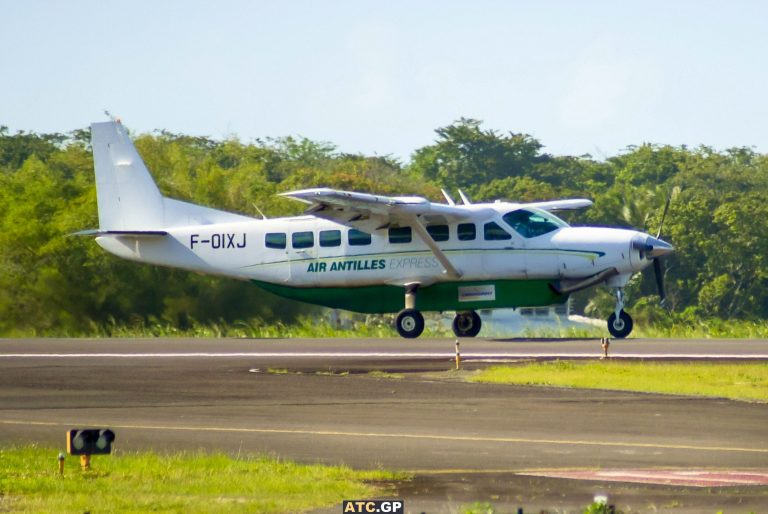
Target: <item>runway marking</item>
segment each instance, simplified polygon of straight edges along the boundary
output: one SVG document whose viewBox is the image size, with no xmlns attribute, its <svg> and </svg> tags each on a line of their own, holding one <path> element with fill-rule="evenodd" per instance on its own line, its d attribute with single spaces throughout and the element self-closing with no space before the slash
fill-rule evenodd
<svg viewBox="0 0 768 514">
<path fill-rule="evenodd" d="M 540 472 L 521 472 L 520 475 L 583 480 L 656 484 L 699 487 L 717 487 L 746 485 L 750 486 L 759 485 L 768 485 L 768 473 L 757 471 L 735 470 L 720 471 L 710 470 L 665 470 L 643 469 L 615 469 L 611 470 L 600 470 L 578 471 L 557 470 Z"/>
<path fill-rule="evenodd" d="M 622 447 L 654 449 L 706 451 L 715 452 L 750 453 L 768 454 L 768 448 L 725 447 L 650 443 L 549 439 L 467 436 L 458 436 L 427 434 L 360 432 L 314 430 L 256 428 L 209 427 L 199 427 L 152 425 L 127 425 L 104 423 L 103 421 L 88 423 L 79 422 L 72 423 L 6 420 L 0 420 L 0 424 L 9 425 L 62 426 L 66 427 L 81 425 L 106 426 L 117 429 L 184 431 L 296 435 L 373 438 L 381 438 L 450 441 L 459 442 L 478 442 L 528 444 L 544 444 L 577 446 Z"/>
<path fill-rule="evenodd" d="M 390 358 L 405 359 L 409 358 L 426 359 L 455 359 L 455 352 L 285 352 L 236 352 L 228 353 L 206 352 L 196 352 L 192 353 L 16 353 L 0 354 L 0 359 L 45 358 L 102 358 L 125 359 L 148 358 Z M 646 354 L 613 352 L 610 359 L 683 359 L 706 360 L 768 360 L 768 354 Z M 590 353 L 541 352 L 515 353 L 476 353 L 462 351 L 462 359 L 485 360 L 522 359 L 529 358 L 594 358 L 602 356 L 601 350 Z"/>
</svg>

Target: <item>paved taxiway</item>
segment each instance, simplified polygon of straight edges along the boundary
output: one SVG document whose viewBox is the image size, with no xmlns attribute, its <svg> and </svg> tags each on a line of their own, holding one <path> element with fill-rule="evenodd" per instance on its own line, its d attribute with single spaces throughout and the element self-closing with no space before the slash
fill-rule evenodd
<svg viewBox="0 0 768 514">
<path fill-rule="evenodd" d="M 768 409 L 765 405 L 725 400 L 615 392 L 518 387 L 466 383 L 455 378 L 436 377 L 428 372 L 452 369 L 454 340 L 135 340 L 50 340 L 0 340 L 0 441 L 33 442 L 62 445 L 66 428 L 85 425 L 113 427 L 118 435 L 117 448 L 195 449 L 199 448 L 270 453 L 303 461 L 347 464 L 359 468 L 377 467 L 434 472 L 502 472 L 526 469 L 599 467 L 604 468 L 701 467 L 765 469 L 768 465 Z M 614 357 L 768 359 L 768 341 L 668 341 L 633 340 L 612 343 L 611 353 Z M 599 356 L 602 351 L 598 341 L 486 340 L 463 340 L 461 352 L 469 368 L 493 361 L 545 355 Z M 372 370 L 409 371 L 402 379 L 381 378 L 368 373 Z"/>
</svg>

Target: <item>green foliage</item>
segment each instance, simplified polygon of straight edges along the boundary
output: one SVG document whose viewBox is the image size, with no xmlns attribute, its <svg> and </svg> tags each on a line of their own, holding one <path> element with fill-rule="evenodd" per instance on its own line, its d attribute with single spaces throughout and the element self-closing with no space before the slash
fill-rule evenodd
<svg viewBox="0 0 768 514">
<path fill-rule="evenodd" d="M 614 508 L 605 503 L 596 501 L 586 507 L 583 514 L 622 514 L 622 511 Z"/>
<path fill-rule="evenodd" d="M 485 183 L 495 179 L 520 176 L 530 169 L 531 165 L 547 158 L 538 154 L 542 145 L 527 134 L 511 134 L 502 136 L 491 130 L 484 130 L 480 128 L 481 121 L 463 118 L 453 124 L 436 130 L 439 137 L 436 144 L 422 148 L 416 151 L 413 158 L 412 169 L 427 179 L 451 188 L 456 187 L 467 188 Z"/>
<path fill-rule="evenodd" d="M 745 147 L 718 151 L 708 147 L 695 148 L 648 145 L 632 147 L 602 162 L 587 156 L 553 156 L 542 152 L 542 144 L 527 134 L 489 131 L 477 120 L 463 118 L 438 130 L 435 143 L 417 150 L 405 166 L 390 158 L 340 154 L 332 144 L 291 137 L 243 142 L 233 138 L 222 141 L 165 132 L 137 136 L 136 145 L 166 196 L 256 216 L 259 209 L 270 216 L 298 214 L 302 206 L 275 194 L 293 189 L 324 186 L 386 194 L 415 194 L 438 200 L 441 188 L 462 188 L 476 201 L 498 199 L 528 201 L 567 197 L 591 197 L 594 207 L 565 215 L 571 223 L 630 226 L 656 234 L 667 199 L 673 198 L 661 234 L 677 248 L 665 262 L 669 312 L 659 308 L 652 273 L 643 273 L 629 283 L 627 309 L 632 311 L 641 330 L 650 323 L 659 331 L 716 334 L 729 327 L 740 333 L 762 333 L 768 313 L 768 157 Z M 65 134 L 11 133 L 0 126 L 0 299 L 0 334 L 78 334 L 140 331 L 232 333 L 245 327 L 291 327 L 298 317 L 318 314 L 317 308 L 279 299 L 249 284 L 122 261 L 105 253 L 91 241 L 66 235 L 96 225 L 96 199 L 87 129 Z M 577 309 L 604 318 L 614 306 L 606 291 L 599 290 L 577 295 Z"/>
</svg>

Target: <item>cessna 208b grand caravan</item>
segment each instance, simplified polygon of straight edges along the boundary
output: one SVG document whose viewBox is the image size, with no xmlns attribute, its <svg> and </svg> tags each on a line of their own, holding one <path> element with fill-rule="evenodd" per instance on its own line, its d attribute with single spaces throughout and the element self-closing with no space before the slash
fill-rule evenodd
<svg viewBox="0 0 768 514">
<path fill-rule="evenodd" d="M 633 274 L 654 263 L 662 295 L 658 258 L 674 250 L 667 242 L 635 230 L 592 227 L 571 227 L 551 211 L 584 208 L 593 203 L 583 199 L 522 203 L 497 202 L 472 204 L 461 191 L 462 204 L 457 204 L 445 193 L 446 203 L 435 203 L 420 197 L 391 197 L 321 188 L 282 193 L 309 206 L 303 216 L 261 220 L 163 197 L 119 120 L 91 125 L 100 229 L 81 232 L 93 236 L 103 249 L 125 259 L 248 280 L 277 295 L 324 306 L 366 313 L 396 313 L 396 329 L 402 337 L 417 338 L 424 329 L 423 311 L 456 311 L 453 328 L 457 336 L 474 337 L 482 328 L 478 309 L 530 307 L 564 303 L 571 293 L 604 283 L 615 291 L 616 303 L 607 325 L 613 337 L 625 337 L 632 331 L 632 318 L 624 310 L 624 287 Z"/>
</svg>

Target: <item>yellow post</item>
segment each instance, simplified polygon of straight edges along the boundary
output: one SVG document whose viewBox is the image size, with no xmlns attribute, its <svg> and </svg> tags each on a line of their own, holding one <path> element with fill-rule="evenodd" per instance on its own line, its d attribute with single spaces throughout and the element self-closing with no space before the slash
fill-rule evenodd
<svg viewBox="0 0 768 514">
<path fill-rule="evenodd" d="M 456 340 L 455 345 L 455 358 L 456 370 L 460 370 L 460 360 L 461 362 L 460 353 L 460 344 L 459 340 Z"/>
<path fill-rule="evenodd" d="M 85 471 L 90 469 L 90 455 L 86 454 L 80 456 L 81 470 Z"/>
<path fill-rule="evenodd" d="M 602 338 L 601 341 L 601 345 L 603 349 L 603 357 L 601 358 L 605 359 L 609 358 L 608 352 L 609 350 L 610 342 L 610 338 Z"/>
</svg>

